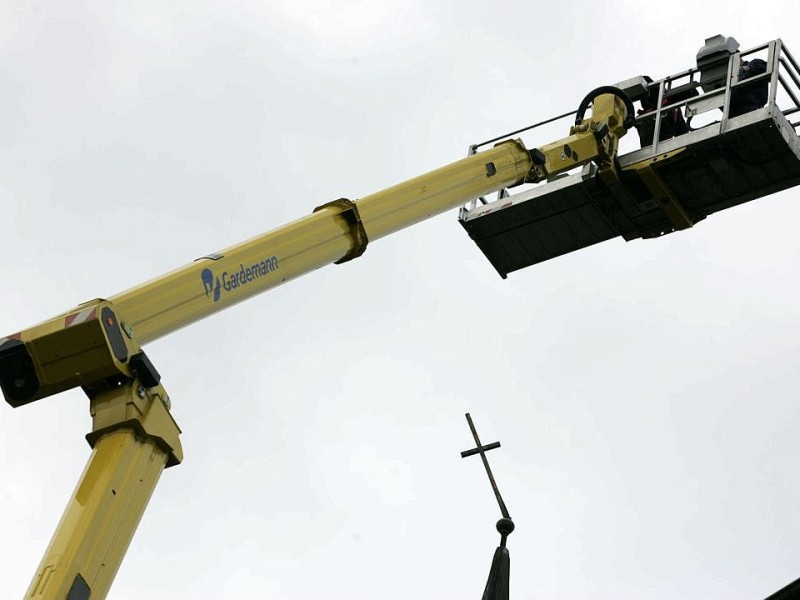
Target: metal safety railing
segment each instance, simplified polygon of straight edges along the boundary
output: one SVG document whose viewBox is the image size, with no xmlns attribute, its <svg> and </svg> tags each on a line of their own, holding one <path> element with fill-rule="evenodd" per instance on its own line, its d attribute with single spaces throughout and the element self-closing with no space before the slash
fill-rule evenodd
<svg viewBox="0 0 800 600">
<path fill-rule="evenodd" d="M 524 127 L 478 143 L 470 145 L 468 149 L 468 157 L 477 153 L 479 149 L 490 144 L 510 139 L 515 136 L 558 121 L 575 115 L 578 110 L 574 110 L 525 127 Z M 472 200 L 465 208 L 471 209 L 476 207 L 479 201 L 484 205 L 489 202 L 482 196 Z M 497 200 L 501 199 L 509 195 L 507 188 L 503 188 L 497 192 Z"/>
<path fill-rule="evenodd" d="M 718 122 L 720 134 L 726 132 L 730 126 L 730 119 L 742 114 L 731 110 L 734 105 L 734 99 L 759 86 L 764 88 L 765 95 L 763 107 L 777 107 L 787 119 L 800 110 L 800 68 L 794 58 L 781 40 L 774 40 L 747 50 L 731 54 L 723 77 L 704 79 L 704 68 L 695 67 L 651 83 L 651 90 L 657 86 L 658 94 L 655 109 L 651 112 L 637 116 L 637 127 L 643 127 L 649 122 L 653 123 L 653 153 L 657 153 L 659 142 L 663 141 L 662 128 L 666 117 L 677 109 L 686 119 L 689 132 Z M 765 72 L 749 76 L 743 67 L 756 59 L 765 61 Z M 699 124 L 694 120 L 702 114 L 709 114 L 713 116 L 711 121 Z M 790 122 L 797 132 L 800 122 Z"/>
<path fill-rule="evenodd" d="M 685 122 L 685 134 L 711 125 L 718 126 L 721 135 L 731 128 L 731 120 L 743 114 L 731 109 L 733 103 L 750 89 L 760 85 L 765 100 L 761 108 L 777 109 L 784 115 L 797 133 L 800 126 L 800 118 L 792 121 L 791 117 L 800 113 L 800 67 L 783 42 L 778 38 L 747 50 L 731 53 L 726 62 L 717 63 L 717 71 L 710 76 L 707 67 L 697 66 L 655 81 L 640 77 L 635 79 L 647 83 L 631 99 L 643 105 L 636 118 L 636 127 L 640 134 L 643 149 L 648 148 L 652 154 L 658 154 L 660 142 L 680 135 L 664 130 L 666 119 L 679 111 L 681 121 Z M 571 111 L 469 146 L 468 155 L 476 154 L 481 147 L 497 143 L 575 115 L 577 111 Z M 756 59 L 763 60 L 766 66 L 764 72 L 750 75 L 744 67 Z M 474 209 L 478 203 L 487 204 L 488 200 L 484 196 L 473 200 L 463 207 L 462 212 Z M 497 200 L 510 196 L 507 188 L 497 192 Z M 652 108 L 646 109 L 648 94 Z M 648 134 L 650 143 L 643 143 Z"/>
</svg>

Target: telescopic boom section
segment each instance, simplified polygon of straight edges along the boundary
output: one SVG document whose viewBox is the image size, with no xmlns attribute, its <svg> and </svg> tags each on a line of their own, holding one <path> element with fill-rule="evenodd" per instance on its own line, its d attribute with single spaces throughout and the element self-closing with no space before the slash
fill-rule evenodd
<svg viewBox="0 0 800 600">
<path fill-rule="evenodd" d="M 368 241 L 373 241 L 463 204 L 473 199 L 532 179 L 539 180 L 593 160 L 611 161 L 616 150 L 616 142 L 624 133 L 622 121 L 626 114 L 625 105 L 613 95 L 605 94 L 597 97 L 592 118 L 575 127 L 568 138 L 529 153 L 520 140 L 511 140 L 485 151 L 353 202 L 343 199 L 321 206 L 311 215 L 213 255 L 202 258 L 179 270 L 110 298 L 121 318 L 134 329 L 138 342 L 144 344 L 261 292 L 333 262 L 342 262 L 361 255 Z M 562 149 L 571 145 L 575 150 L 566 158 Z M 534 164 L 542 155 L 546 162 L 541 167 Z"/>
<path fill-rule="evenodd" d="M 90 394 L 138 378 L 149 388 L 160 380 L 140 346 L 278 285 L 330 263 L 341 263 L 361 255 L 368 243 L 492 192 L 526 182 L 537 182 L 595 160 L 604 179 L 615 178 L 614 157 L 619 139 L 632 121 L 632 105 L 625 94 L 614 88 L 598 88 L 583 101 L 568 138 L 528 151 L 520 140 L 509 140 L 487 150 L 356 201 L 338 199 L 319 207 L 310 215 L 245 242 L 201 258 L 180 269 L 107 299 L 91 301 L 40 325 L 0 339 L 0 384 L 7 401 L 16 407 L 79 385 Z M 593 116 L 584 120 L 581 115 L 591 101 Z"/>
<path fill-rule="evenodd" d="M 354 202 L 343 198 L 318 207 L 312 214 L 250 240 L 199 259 L 182 268 L 110 298 L 88 302 L 42 324 L 0 339 L 0 384 L 7 402 L 17 407 L 80 385 L 92 396 L 95 389 L 106 389 L 143 376 L 148 389 L 160 380 L 140 346 L 294 278 L 331 263 L 347 261 L 363 253 L 367 243 L 467 202 L 471 199 L 524 181 L 533 167 L 531 155 L 520 141 L 507 141 L 490 150 L 469 157 Z"/>
<path fill-rule="evenodd" d="M 202 258 L 179 270 L 111 298 L 121 319 L 133 327 L 139 343 L 145 343 L 287 281 L 333 262 L 342 262 L 362 253 L 367 241 L 372 241 L 458 206 L 474 198 L 522 181 L 531 169 L 531 156 L 520 142 L 509 142 L 477 155 L 467 158 L 354 202 L 340 200 L 320 207 L 311 215 L 208 257 Z"/>
</svg>

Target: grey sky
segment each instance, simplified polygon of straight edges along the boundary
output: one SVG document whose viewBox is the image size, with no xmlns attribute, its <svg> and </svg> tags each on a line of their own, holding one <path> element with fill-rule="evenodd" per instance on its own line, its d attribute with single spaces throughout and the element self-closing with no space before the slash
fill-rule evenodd
<svg viewBox="0 0 800 600">
<path fill-rule="evenodd" d="M 499 513 L 478 459 L 458 458 L 472 442 L 462 413 L 471 411 L 484 441 L 503 441 L 490 459 L 517 529 L 510 538 L 513 598 L 762 598 L 800 575 L 800 510 L 796 501 L 800 266 L 798 190 L 790 190 L 711 217 L 692 230 L 653 241 L 609 242 L 500 279 L 457 223 L 455 211 L 375 243 L 359 260 L 321 270 L 147 346 L 173 401 L 173 413 L 184 432 L 185 463 L 164 473 L 111 592 L 110 598 L 220 599 L 225 598 L 478 598 L 488 573 Z M 797 3 L 726 3 L 725 14 L 701 3 L 563 3 L 541 8 L 532 2 L 348 3 L 304 2 L 5 2 L 0 4 L 0 219 L 0 335 L 17 331 L 91 298 L 109 296 L 207 254 L 300 217 L 330 199 L 362 196 L 461 158 L 470 143 L 573 109 L 589 89 L 643 73 L 659 77 L 691 67 L 705 36 L 734 35 L 745 48 L 778 37 L 800 55 Z M 7 597 L 22 597 L 87 458 L 88 402 L 78 390 L 17 410 L 0 408 L 0 578 Z"/>
</svg>

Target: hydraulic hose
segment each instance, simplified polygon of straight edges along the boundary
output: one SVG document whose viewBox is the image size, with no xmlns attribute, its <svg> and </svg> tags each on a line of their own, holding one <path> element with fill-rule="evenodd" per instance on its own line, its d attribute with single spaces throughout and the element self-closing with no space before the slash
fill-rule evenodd
<svg viewBox="0 0 800 600">
<path fill-rule="evenodd" d="M 596 97 L 603 94 L 612 94 L 622 100 L 626 109 L 626 116 L 624 120 L 623 125 L 627 131 L 635 125 L 635 111 L 632 100 L 624 91 L 619 88 L 612 86 L 600 86 L 587 94 L 581 102 L 577 110 L 575 124 L 577 125 L 583 121 L 584 115 L 589 106 Z"/>
</svg>

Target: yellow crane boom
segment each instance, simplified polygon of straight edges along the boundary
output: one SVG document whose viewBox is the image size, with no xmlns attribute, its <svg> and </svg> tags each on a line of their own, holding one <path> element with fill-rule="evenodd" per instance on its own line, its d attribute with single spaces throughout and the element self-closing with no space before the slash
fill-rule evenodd
<svg viewBox="0 0 800 600">
<path fill-rule="evenodd" d="M 307 216 L 116 295 L 84 303 L 38 325 L 0 338 L 0 386 L 8 404 L 18 407 L 80 385 L 89 397 L 94 429 L 86 437 L 94 450 L 25 597 L 40 599 L 98 600 L 105 597 L 163 469 L 182 462 L 180 431 L 170 412 L 170 401 L 159 374 L 141 346 L 232 305 L 328 264 L 345 262 L 363 254 L 368 243 L 470 201 L 500 191 L 498 201 L 462 212 L 462 223 L 501 274 L 613 237 L 654 237 L 689 227 L 709 214 L 800 183 L 800 138 L 786 116 L 800 110 L 800 105 L 782 112 L 775 103 L 781 63 L 796 74 L 797 65 L 778 40 L 755 50 L 768 53 L 764 72 L 748 81 L 737 79 L 740 55 L 714 51 L 701 67 L 655 83 L 639 78 L 643 96 L 654 95 L 656 109 L 635 119 L 632 99 L 618 87 L 599 87 L 582 100 L 569 136 L 530 150 L 518 139 L 509 139 L 487 150 L 356 201 L 343 198 L 322 205 Z M 660 136 L 660 126 L 679 106 L 689 116 L 721 110 L 722 120 L 672 138 Z M 618 157 L 618 141 L 633 125 L 651 124 L 650 143 L 626 157 Z M 729 117 L 730 104 L 746 90 L 770 86 L 762 107 Z M 506 188 L 545 181 L 547 185 L 507 197 Z M 741 154 L 753 146 L 756 157 Z M 583 165 L 581 172 L 558 177 Z M 592 116 L 582 118 L 591 103 Z M 800 76 L 790 75 L 799 86 Z"/>
<path fill-rule="evenodd" d="M 368 243 L 458 206 L 474 198 L 528 181 L 537 181 L 594 160 L 604 172 L 613 172 L 617 141 L 633 123 L 633 104 L 622 91 L 605 87 L 593 96 L 592 116 L 578 121 L 566 139 L 530 152 L 520 140 L 513 140 L 356 201 L 340 198 L 315 209 L 312 214 L 107 299 L 96 299 L 33 327 L 0 339 L 0 387 L 11 406 L 23 405 L 80 385 L 89 397 L 94 430 L 86 438 L 94 449 L 27 593 L 27 598 L 97 599 L 105 597 L 163 469 L 181 462 L 180 430 L 170 414 L 170 400 L 160 381 L 160 375 L 140 346 L 220 310 L 325 265 L 350 260 L 362 254 Z M 578 147 L 580 151 L 565 157 L 564 146 Z"/>
</svg>

